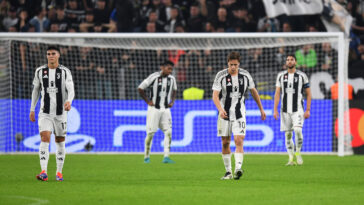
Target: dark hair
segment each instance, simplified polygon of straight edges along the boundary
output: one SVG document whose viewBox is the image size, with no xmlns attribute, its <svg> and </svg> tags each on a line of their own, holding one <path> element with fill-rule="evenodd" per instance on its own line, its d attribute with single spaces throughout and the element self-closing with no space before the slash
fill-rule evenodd
<svg viewBox="0 0 364 205">
<path fill-rule="evenodd" d="M 241 57 L 240 58 L 240 53 L 238 52 L 234 52 L 236 51 L 232 52 L 228 55 L 228 62 L 231 60 L 238 60 L 239 64 L 240 63 Z"/>
<path fill-rule="evenodd" d="M 50 45 L 52 46 L 48 46 L 47 51 L 51 50 L 55 50 L 59 52 L 57 53 L 60 53 L 60 49 L 56 46 Z"/>
<path fill-rule="evenodd" d="M 174 66 L 174 63 L 172 61 L 168 60 L 166 61 L 161 65 L 165 66 L 169 65 Z"/>
<path fill-rule="evenodd" d="M 293 54 L 288 54 L 287 53 L 286 58 L 291 57 L 292 57 L 296 60 L 294 61 L 297 61 L 296 56 Z"/>
</svg>

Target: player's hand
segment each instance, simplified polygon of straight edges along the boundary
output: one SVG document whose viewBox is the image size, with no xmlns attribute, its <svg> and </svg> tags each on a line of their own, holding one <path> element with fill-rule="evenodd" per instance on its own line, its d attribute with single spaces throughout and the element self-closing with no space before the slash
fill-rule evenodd
<svg viewBox="0 0 364 205">
<path fill-rule="evenodd" d="M 227 114 L 225 110 L 221 110 L 219 111 L 220 117 L 222 117 L 224 119 L 228 119 L 228 118 Z"/>
<path fill-rule="evenodd" d="M 153 101 L 149 101 L 148 104 L 150 106 L 154 106 L 154 105 Z"/>
<path fill-rule="evenodd" d="M 263 109 L 262 111 L 261 109 L 261 119 L 264 121 L 266 118 L 266 114 Z"/>
<path fill-rule="evenodd" d="M 168 104 L 169 109 L 170 108 L 175 104 L 172 102 Z"/>
<path fill-rule="evenodd" d="M 35 122 L 35 112 L 33 111 L 31 111 L 29 117 L 31 122 Z"/>
<path fill-rule="evenodd" d="M 67 111 L 69 111 L 71 108 L 71 104 L 68 100 L 64 105 L 64 109 Z"/>
<path fill-rule="evenodd" d="M 277 120 L 279 118 L 279 114 L 277 110 L 274 110 L 274 114 L 273 115 L 275 120 Z"/>
<path fill-rule="evenodd" d="M 304 114 L 304 118 L 306 119 L 310 117 L 310 111 L 308 110 L 306 110 Z"/>
</svg>

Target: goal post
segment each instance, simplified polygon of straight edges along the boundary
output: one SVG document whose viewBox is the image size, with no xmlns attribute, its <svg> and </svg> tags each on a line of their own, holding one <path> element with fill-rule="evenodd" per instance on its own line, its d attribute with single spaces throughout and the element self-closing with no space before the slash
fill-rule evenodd
<svg viewBox="0 0 364 205">
<path fill-rule="evenodd" d="M 303 128 L 304 140 L 302 151 L 309 153 L 336 153 L 340 156 L 352 154 L 350 128 L 350 119 L 345 113 L 349 108 L 345 86 L 348 82 L 348 43 L 342 33 L 228 33 L 134 34 L 74 33 L 0 33 L 0 77 L 1 95 L 0 152 L 6 153 L 19 152 L 36 152 L 39 142 L 38 125 L 29 121 L 29 114 L 32 80 L 36 68 L 46 63 L 45 51 L 48 45 L 58 45 L 61 49 L 60 63 L 70 68 L 75 82 L 76 96 L 72 109 L 69 113 L 67 148 L 69 152 L 129 152 L 134 153 L 143 152 L 144 146 L 146 104 L 139 98 L 136 88 L 148 75 L 159 70 L 163 61 L 170 60 L 176 64 L 173 73 L 177 80 L 178 90 L 177 101 L 172 109 L 173 135 L 171 151 L 183 153 L 216 153 L 221 151 L 221 143 L 216 135 L 216 122 L 217 112 L 211 99 L 212 91 L 212 83 L 217 72 L 227 67 L 226 59 L 229 52 L 238 51 L 242 55 L 241 67 L 249 71 L 254 79 L 268 117 L 265 122 L 260 121 L 257 107 L 251 97 L 247 95 L 247 134 L 244 145 L 245 152 L 257 152 L 278 153 L 285 152 L 284 134 L 278 131 L 280 122 L 273 119 L 273 100 L 277 73 L 284 69 L 285 56 L 290 53 L 297 55 L 298 68 L 308 74 L 313 96 L 311 117 L 306 120 Z M 183 91 L 191 87 L 196 87 L 203 91 L 203 100 L 183 100 Z M 163 133 L 157 132 L 153 141 L 152 152 L 163 152 Z M 330 100 L 330 87 L 338 81 L 338 100 Z M 55 151 L 52 143 L 50 151 Z"/>
</svg>

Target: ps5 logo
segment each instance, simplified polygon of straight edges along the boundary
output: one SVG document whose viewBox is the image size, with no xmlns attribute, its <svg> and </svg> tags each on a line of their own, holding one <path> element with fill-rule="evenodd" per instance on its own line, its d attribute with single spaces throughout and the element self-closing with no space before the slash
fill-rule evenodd
<svg viewBox="0 0 364 205">
<path fill-rule="evenodd" d="M 196 129 L 194 121 L 196 118 L 203 117 L 212 117 L 217 118 L 217 110 L 189 110 L 184 116 L 183 139 L 179 140 L 172 140 L 171 147 L 185 147 L 191 144 L 194 138 L 194 130 Z M 268 125 L 262 124 L 249 124 L 246 128 L 251 131 L 258 131 L 263 133 L 263 138 L 260 140 L 247 140 L 244 142 L 244 146 L 258 147 L 265 146 L 269 145 L 273 140 L 273 130 Z M 113 146 L 118 147 L 123 147 L 123 136 L 125 132 L 134 131 L 146 131 L 146 125 L 125 124 L 117 127 L 114 132 L 113 137 Z M 148 111 L 142 110 L 114 110 L 114 116 L 121 117 L 146 117 Z M 260 110 L 247 110 L 246 115 L 249 116 L 260 116 Z M 267 109 L 266 114 L 268 115 L 272 115 L 272 111 Z M 162 140 L 161 144 L 162 148 L 164 146 Z M 235 146 L 233 142 L 230 145 Z"/>
</svg>

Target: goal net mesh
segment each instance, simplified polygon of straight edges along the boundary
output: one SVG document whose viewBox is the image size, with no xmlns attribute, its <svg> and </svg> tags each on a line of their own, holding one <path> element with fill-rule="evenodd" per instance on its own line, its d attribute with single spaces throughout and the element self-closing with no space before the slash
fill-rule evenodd
<svg viewBox="0 0 364 205">
<path fill-rule="evenodd" d="M 32 36 L 0 38 L 0 98 L 0 152 L 37 152 L 40 141 L 37 123 L 30 122 L 29 113 L 34 73 L 36 68 L 46 63 L 46 48 L 50 45 L 60 46 L 61 54 L 60 63 L 70 69 L 74 78 L 76 96 L 68 116 L 68 134 L 66 138 L 67 152 L 144 152 L 144 145 L 147 104 L 138 96 L 137 87 L 148 75 L 159 70 L 162 62 L 169 60 L 175 64 L 173 74 L 178 82 L 177 101 L 171 110 L 173 127 L 171 152 L 221 152 L 221 141 L 217 134 L 217 111 L 212 102 L 212 83 L 217 72 L 227 67 L 227 55 L 233 51 L 239 51 L 242 57 L 241 67 L 249 71 L 255 82 L 267 115 L 266 121 L 261 121 L 259 110 L 249 93 L 246 102 L 247 133 L 244 144 L 244 152 L 286 152 L 284 133 L 280 132 L 280 121 L 273 118 L 273 102 L 277 73 L 285 69 L 285 58 L 287 54 L 295 54 L 297 58 L 297 67 L 309 76 L 312 93 L 311 117 L 304 122 L 303 133 L 304 139 L 302 152 L 327 153 L 337 152 L 338 148 L 337 132 L 338 106 L 337 100 L 331 100 L 331 87 L 337 82 L 339 66 L 338 59 L 339 38 L 331 35 L 308 36 L 303 35 L 259 36 L 253 35 L 220 35 L 212 36 L 193 35 L 119 36 L 75 35 L 33 37 Z M 152 152 L 163 152 L 163 133 L 158 131 L 153 140 Z M 202 96 L 191 95 L 187 90 L 193 86 L 201 90 Z M 350 152 L 350 135 L 346 135 L 344 150 Z M 55 150 L 54 142 L 51 142 L 51 151 Z M 38 103 L 36 113 L 40 112 Z"/>
</svg>

